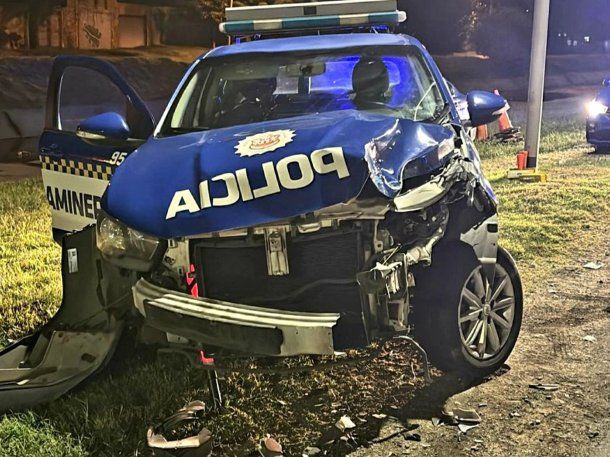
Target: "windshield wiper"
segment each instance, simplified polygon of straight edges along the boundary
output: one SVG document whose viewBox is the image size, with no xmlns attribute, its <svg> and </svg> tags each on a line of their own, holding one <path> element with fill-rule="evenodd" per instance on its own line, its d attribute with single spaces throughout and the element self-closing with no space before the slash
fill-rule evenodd
<svg viewBox="0 0 610 457">
<path fill-rule="evenodd" d="M 171 127 L 162 132 L 165 134 L 183 134 L 188 133 L 199 132 L 209 130 L 208 128 L 200 127 Z"/>
</svg>

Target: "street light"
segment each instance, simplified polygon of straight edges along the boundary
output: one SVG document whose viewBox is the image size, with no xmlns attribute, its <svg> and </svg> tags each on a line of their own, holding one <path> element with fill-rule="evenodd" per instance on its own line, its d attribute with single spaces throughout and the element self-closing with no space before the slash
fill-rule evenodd
<svg viewBox="0 0 610 457">
<path fill-rule="evenodd" d="M 529 81 L 527 119 L 525 148 L 528 154 L 527 167 L 536 171 L 538 167 L 538 155 L 540 147 L 540 140 L 542 117 L 544 89 L 549 22 L 550 0 L 535 0 L 534 10 L 532 44 Z"/>
</svg>

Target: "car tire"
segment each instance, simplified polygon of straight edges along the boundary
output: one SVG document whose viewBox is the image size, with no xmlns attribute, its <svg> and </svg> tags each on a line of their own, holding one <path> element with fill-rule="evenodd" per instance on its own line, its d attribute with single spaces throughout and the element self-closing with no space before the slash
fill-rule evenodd
<svg viewBox="0 0 610 457">
<path fill-rule="evenodd" d="M 485 294 L 484 290 L 488 283 L 482 274 L 481 265 L 470 246 L 460 244 L 444 247 L 433 254 L 432 266 L 415 271 L 416 284 L 413 305 L 412 321 L 415 337 L 427 352 L 432 363 L 443 370 L 479 377 L 494 372 L 503 365 L 515 346 L 520 331 L 523 309 L 523 295 L 521 281 L 514 261 L 508 252 L 502 248 L 498 249 L 495 278 L 491 293 Z M 480 307 L 475 306 L 474 294 L 478 297 Z M 479 325 L 478 331 L 473 325 Z"/>
</svg>

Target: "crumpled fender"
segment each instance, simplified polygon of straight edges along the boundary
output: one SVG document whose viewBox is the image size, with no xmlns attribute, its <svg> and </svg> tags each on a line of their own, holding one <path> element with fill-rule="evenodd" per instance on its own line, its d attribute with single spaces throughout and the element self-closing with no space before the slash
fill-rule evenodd
<svg viewBox="0 0 610 457">
<path fill-rule="evenodd" d="M 102 209 L 132 228 L 162 238 L 173 238 L 257 225 L 297 216 L 348 201 L 358 196 L 370 176 L 381 193 L 391 198 L 399 192 L 405 169 L 411 162 L 418 161 L 414 171 L 424 173 L 440 166 L 438 159 L 430 159 L 438 145 L 454 135 L 453 130 L 438 125 L 421 123 L 353 110 L 343 110 L 167 137 L 153 138 L 126 159 L 115 173 L 102 201 Z M 262 151 L 243 150 L 241 145 L 263 132 L 271 136 L 279 132 L 284 142 L 275 149 Z"/>
</svg>

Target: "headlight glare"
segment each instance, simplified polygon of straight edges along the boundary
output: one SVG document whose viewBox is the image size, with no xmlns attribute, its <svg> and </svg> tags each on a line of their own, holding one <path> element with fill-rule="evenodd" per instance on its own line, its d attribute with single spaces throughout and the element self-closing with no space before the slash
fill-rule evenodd
<svg viewBox="0 0 610 457">
<path fill-rule="evenodd" d="M 607 106 L 600 102 L 596 100 L 593 100 L 587 104 L 587 111 L 590 117 L 594 117 L 602 114 L 606 114 L 608 111 L 608 106 Z"/>
</svg>

